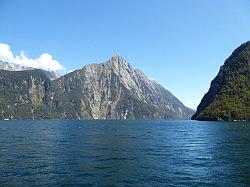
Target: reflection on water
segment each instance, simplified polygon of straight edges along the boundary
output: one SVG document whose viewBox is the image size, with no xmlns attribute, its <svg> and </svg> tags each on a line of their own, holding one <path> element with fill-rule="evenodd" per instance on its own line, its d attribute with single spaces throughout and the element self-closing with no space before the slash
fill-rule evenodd
<svg viewBox="0 0 250 187">
<path fill-rule="evenodd" d="M 174 186 L 187 185 L 209 185 L 250 185 L 250 123 L 199 122 L 193 121 L 99 121 L 92 120 L 88 121 L 0 121 L 0 185 L 39 185 L 43 186 L 60 185 L 71 185 L 132 186 L 161 186 L 170 185 Z"/>
</svg>

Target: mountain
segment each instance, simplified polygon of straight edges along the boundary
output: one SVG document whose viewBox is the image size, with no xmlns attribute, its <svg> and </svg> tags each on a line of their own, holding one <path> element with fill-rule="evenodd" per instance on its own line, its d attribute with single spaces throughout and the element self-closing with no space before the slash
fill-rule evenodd
<svg viewBox="0 0 250 187">
<path fill-rule="evenodd" d="M 34 69 L 34 68 L 23 66 L 17 64 L 11 63 L 0 61 L 0 69 L 4 70 L 15 71 L 19 71 L 30 70 Z"/>
<path fill-rule="evenodd" d="M 2 115 L 0 118 L 23 119 L 35 119 L 48 118 L 52 119 L 56 118 L 63 119 L 189 119 L 193 115 L 194 111 L 184 106 L 179 100 L 163 87 L 145 76 L 141 71 L 133 69 L 129 63 L 119 56 L 113 56 L 110 60 L 101 64 L 90 64 L 85 66 L 81 69 L 70 73 L 54 80 L 48 79 L 44 72 L 40 70 L 16 71 L 17 72 L 0 70 L 0 94 Z"/>
<path fill-rule="evenodd" d="M 17 64 L 11 63 L 0 61 L 0 70 L 16 71 L 34 70 L 35 68 L 24 66 Z M 48 78 L 52 79 L 56 79 L 58 77 L 56 73 L 53 71 L 46 70 L 42 70 Z"/>
<path fill-rule="evenodd" d="M 111 59 L 104 63 L 100 64 L 94 64 L 86 65 L 83 69 L 75 71 L 71 73 L 61 77 L 53 82 L 54 86 L 53 85 L 55 96 L 53 109 L 64 114 L 63 118 L 84 119 L 88 118 L 99 119 L 189 119 L 193 113 L 193 111 L 185 106 L 175 97 L 168 91 L 154 81 L 146 77 L 141 71 L 133 69 L 129 63 L 119 56 L 113 56 Z"/>
<path fill-rule="evenodd" d="M 250 121 L 250 40 L 237 48 L 232 54 L 225 62 L 221 68 L 218 74 L 211 83 L 209 91 L 205 94 L 200 103 L 195 114 L 192 117 L 192 119 L 197 120 L 209 120 L 222 121 L 244 120 Z"/>
</svg>

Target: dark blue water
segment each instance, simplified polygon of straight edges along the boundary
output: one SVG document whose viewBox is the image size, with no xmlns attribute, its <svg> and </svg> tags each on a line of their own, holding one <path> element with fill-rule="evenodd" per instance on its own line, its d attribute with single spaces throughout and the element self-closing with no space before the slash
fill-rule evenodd
<svg viewBox="0 0 250 187">
<path fill-rule="evenodd" d="M 193 121 L 92 121 L 0 121 L 0 185 L 5 186 L 76 186 L 80 185 L 93 186 L 213 186 L 217 185 L 224 186 L 250 186 L 250 123 L 199 122 Z"/>
</svg>

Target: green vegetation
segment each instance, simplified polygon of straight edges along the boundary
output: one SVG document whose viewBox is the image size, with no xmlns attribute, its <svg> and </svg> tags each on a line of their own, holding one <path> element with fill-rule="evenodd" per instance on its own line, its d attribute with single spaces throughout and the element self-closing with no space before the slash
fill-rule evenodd
<svg viewBox="0 0 250 187">
<path fill-rule="evenodd" d="M 50 88 L 51 81 L 46 77 L 42 71 L 38 70 L 31 70 L 16 72 L 10 71 L 0 70 L 0 119 L 45 119 L 56 118 L 57 114 L 48 107 L 49 99 L 48 99 L 51 93 Z"/>
<path fill-rule="evenodd" d="M 211 86 L 208 92 L 203 98 L 195 114 L 191 119 L 206 120 L 217 120 L 222 121 L 245 120 L 250 121 L 250 42 L 248 42 L 243 44 L 233 52 L 233 54 L 226 60 L 224 65 L 221 68 L 218 74 L 215 78 L 211 83 Z"/>
</svg>

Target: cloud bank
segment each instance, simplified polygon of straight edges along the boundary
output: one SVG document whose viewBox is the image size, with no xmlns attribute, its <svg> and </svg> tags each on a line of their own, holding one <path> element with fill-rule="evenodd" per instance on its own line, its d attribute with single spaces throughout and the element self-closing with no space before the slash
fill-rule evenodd
<svg viewBox="0 0 250 187">
<path fill-rule="evenodd" d="M 20 52 L 20 55 L 14 55 L 9 45 L 2 43 L 0 43 L 0 60 L 6 62 L 17 64 L 24 66 L 31 67 L 33 68 L 46 70 L 58 72 L 59 71 L 65 70 L 64 66 L 60 64 L 57 60 L 53 59 L 52 55 L 48 53 L 42 53 L 39 57 L 34 59 L 27 57 L 23 51 Z"/>
</svg>

